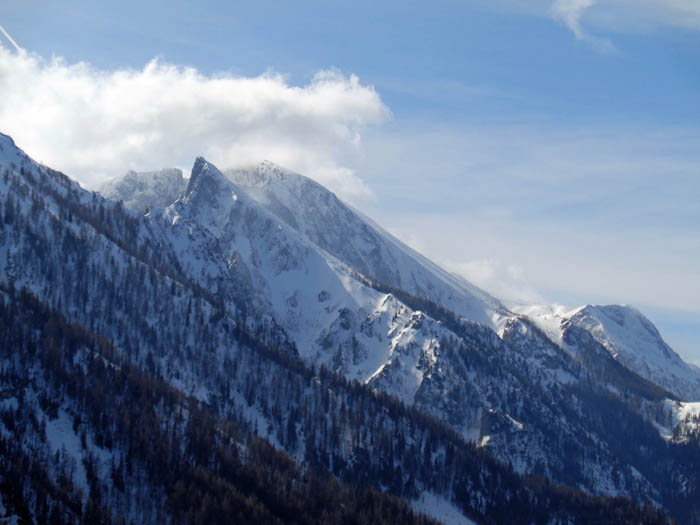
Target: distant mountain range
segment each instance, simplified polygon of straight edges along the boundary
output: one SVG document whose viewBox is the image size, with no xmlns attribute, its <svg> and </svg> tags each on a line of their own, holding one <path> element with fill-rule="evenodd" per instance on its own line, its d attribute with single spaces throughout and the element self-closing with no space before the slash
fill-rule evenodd
<svg viewBox="0 0 700 525">
<path fill-rule="evenodd" d="M 34 162 L 0 134 L 0 312 L 3 317 L 3 371 L 0 380 L 0 461 L 8 475 L 0 474 L 1 514 L 33 519 L 129 521 L 294 521 L 308 522 L 424 520 L 415 510 L 439 519 L 461 517 L 478 522 L 664 521 L 663 513 L 687 523 L 698 522 L 700 487 L 700 370 L 683 362 L 642 314 L 625 306 L 586 306 L 566 313 L 538 305 L 510 310 L 486 292 L 445 271 L 405 245 L 314 181 L 267 162 L 251 168 L 222 171 L 201 157 L 195 160 L 189 180 L 177 169 L 128 174 L 93 194 L 66 176 Z"/>
</svg>

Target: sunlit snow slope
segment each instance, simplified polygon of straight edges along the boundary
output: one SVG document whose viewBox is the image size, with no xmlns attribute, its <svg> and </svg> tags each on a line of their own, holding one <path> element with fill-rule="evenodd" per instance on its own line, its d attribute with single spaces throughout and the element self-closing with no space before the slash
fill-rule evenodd
<svg viewBox="0 0 700 525">
<path fill-rule="evenodd" d="M 497 300 L 482 290 L 451 275 L 398 240 L 372 221 L 337 198 L 334 194 L 310 179 L 267 162 L 250 169 L 227 170 L 224 174 L 250 197 L 274 214 L 297 232 L 361 273 L 386 285 L 404 290 L 416 296 L 422 297 L 449 308 L 464 318 L 499 329 L 512 314 Z"/>
<path fill-rule="evenodd" d="M 593 306 L 590 305 L 567 311 L 563 308 L 543 307 L 523 307 L 516 310 L 527 315 L 555 342 L 561 345 L 564 331 L 570 326 L 576 326 L 587 331 L 619 362 L 642 377 L 666 389 L 687 401 L 700 401 L 700 371 L 685 362 L 668 346 L 652 323 L 635 308 L 624 305 Z"/>
</svg>

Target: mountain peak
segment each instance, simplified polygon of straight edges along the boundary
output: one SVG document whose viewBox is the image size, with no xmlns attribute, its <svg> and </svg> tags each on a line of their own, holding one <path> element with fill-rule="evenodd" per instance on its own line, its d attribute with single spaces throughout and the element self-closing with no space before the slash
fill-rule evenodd
<svg viewBox="0 0 700 525">
<path fill-rule="evenodd" d="M 28 159 L 22 150 L 18 147 L 10 136 L 0 133 L 0 159 L 8 163 L 19 163 Z"/>
<path fill-rule="evenodd" d="M 625 304 L 619 305 L 587 305 L 577 312 L 580 317 L 589 316 L 601 323 L 612 322 L 620 329 L 624 328 L 636 330 L 641 333 L 646 333 L 649 339 L 659 341 L 661 337 L 657 329 L 640 311 L 633 307 Z"/>
<path fill-rule="evenodd" d="M 290 174 L 290 171 L 268 160 L 263 160 L 258 166 L 256 170 L 259 174 L 274 177 L 280 180 L 284 180 L 285 176 Z"/>
<path fill-rule="evenodd" d="M 0 132 L 0 145 L 5 146 L 3 145 L 8 145 L 16 148 L 16 146 L 12 138 L 11 137 Z"/>
<path fill-rule="evenodd" d="M 192 202 L 196 201 L 200 202 L 204 201 L 211 202 L 216 199 L 218 193 L 222 185 L 226 180 L 218 168 L 201 156 L 195 159 L 188 185 L 185 194 L 185 198 Z"/>
<path fill-rule="evenodd" d="M 195 160 L 192 168 L 188 186 L 186 192 L 189 195 L 191 192 L 201 174 L 207 172 L 209 169 L 209 163 L 204 157 L 198 156 Z"/>
<path fill-rule="evenodd" d="M 681 359 L 666 343 L 653 323 L 635 308 L 627 305 L 589 305 L 575 312 L 569 319 L 572 323 L 588 331 L 616 359 L 628 368 L 686 400 L 696 401 L 700 395 L 700 374 Z"/>
</svg>

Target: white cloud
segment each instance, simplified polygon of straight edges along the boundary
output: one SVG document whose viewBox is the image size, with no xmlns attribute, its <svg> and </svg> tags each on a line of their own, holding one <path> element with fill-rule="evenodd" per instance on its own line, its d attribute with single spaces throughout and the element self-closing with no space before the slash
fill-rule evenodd
<svg viewBox="0 0 700 525">
<path fill-rule="evenodd" d="M 589 126 L 505 125 L 447 125 L 443 123 L 402 121 L 368 133 L 365 153 L 368 161 L 360 168 L 378 194 L 378 204 L 366 203 L 360 209 L 406 242 L 447 269 L 461 275 L 506 302 L 537 303 L 559 302 L 573 307 L 586 303 L 629 303 L 639 308 L 655 323 L 670 345 L 686 359 L 699 359 L 700 271 L 700 212 L 696 199 L 700 192 L 700 128 L 610 124 Z"/>
<path fill-rule="evenodd" d="M 347 76 L 337 71 L 320 71 L 306 86 L 293 86 L 280 74 L 266 73 L 256 77 L 240 77 L 229 74 L 203 75 L 193 68 L 183 68 L 152 59 L 142 70 L 124 69 L 109 71 L 98 70 L 85 63 L 69 64 L 61 58 L 46 60 L 34 54 L 11 52 L 0 45 L 0 131 L 13 136 L 18 145 L 37 160 L 63 171 L 89 186 L 132 169 L 139 170 L 191 165 L 195 156 L 202 155 L 223 168 L 267 159 L 313 177 L 351 199 L 372 193 L 350 167 L 360 147 L 360 133 L 366 126 L 383 122 L 390 114 L 374 88 L 361 84 L 356 76 Z"/>
<path fill-rule="evenodd" d="M 563 22 L 574 34 L 577 39 L 587 42 L 600 52 L 607 53 L 615 51 L 614 47 L 610 41 L 606 39 L 597 37 L 590 34 L 582 28 L 581 21 L 584 12 L 596 4 L 598 0 L 555 0 L 550 9 L 551 16 Z"/>
<path fill-rule="evenodd" d="M 596 0 L 555 0 L 551 7 L 551 11 L 553 16 L 563 21 L 579 39 L 583 39 L 587 36 L 581 27 L 580 20 L 583 12 L 596 3 Z"/>
<path fill-rule="evenodd" d="M 700 1 L 696 0 L 530 0 L 526 2 L 519 0 L 472 0 L 481 6 L 503 12 L 511 12 L 531 16 L 552 18 L 565 24 L 578 39 L 588 42 L 595 48 L 603 52 L 615 51 L 614 44 L 606 38 L 595 36 L 590 33 L 589 26 L 598 31 L 607 31 L 619 33 L 648 33 L 664 27 L 677 27 L 693 30 L 700 30 Z"/>
<path fill-rule="evenodd" d="M 700 314 L 700 265 L 700 210 L 696 200 L 700 190 L 697 168 L 700 162 L 700 140 L 697 127 L 662 128 L 615 126 L 569 129 L 564 127 L 504 126 L 449 127 L 442 124 L 402 123 L 401 128 L 391 125 L 369 136 L 362 173 L 371 180 L 381 206 L 363 205 L 362 210 L 428 256 L 498 296 L 513 299 L 536 290 L 552 301 L 573 304 L 591 301 L 650 305 Z M 508 266 L 514 263 L 523 270 L 520 276 Z"/>
<path fill-rule="evenodd" d="M 457 274 L 490 293 L 501 300 L 510 303 L 537 304 L 547 302 L 526 279 L 524 273 L 524 269 L 520 266 L 512 263 L 508 264 L 497 258 L 483 258 L 459 262 L 451 260 L 445 260 L 442 265 L 449 271 Z"/>
</svg>

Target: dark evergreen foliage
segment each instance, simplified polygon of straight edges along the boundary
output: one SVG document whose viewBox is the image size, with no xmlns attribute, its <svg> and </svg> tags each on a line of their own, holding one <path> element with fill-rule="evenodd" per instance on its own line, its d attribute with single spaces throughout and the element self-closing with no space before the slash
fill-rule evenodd
<svg viewBox="0 0 700 525">
<path fill-rule="evenodd" d="M 305 435 L 309 469 L 301 471 L 295 462 L 248 429 L 236 424 L 236 416 L 220 418 L 210 405 L 203 405 L 122 359 L 107 341 L 45 307 L 26 291 L 8 292 L 0 305 L 0 345 L 6 365 L 2 381 L 19 398 L 45 394 L 74 409 L 77 430 L 88 433 L 99 448 L 121 451 L 124 461 L 113 467 L 111 485 L 97 476 L 89 453 L 84 460 L 89 488 L 87 503 L 81 507 L 70 481 L 60 486 L 47 476 L 48 466 L 9 470 L 16 474 L 2 478 L 5 486 L 32 488 L 5 492 L 17 514 L 27 511 L 27 499 L 34 499 L 34 515 L 48 520 L 49 513 L 89 522 L 120 520 L 105 500 L 116 501 L 125 487 L 137 483 L 134 472 L 144 472 L 152 487 L 160 487 L 167 503 L 153 515 L 155 521 L 168 515 L 177 522 L 211 523 L 224 522 L 372 523 L 421 522 L 400 500 L 366 487 L 387 483 L 397 495 L 413 496 L 420 485 L 439 491 L 450 479 L 456 501 L 471 515 L 489 523 L 566 521 L 569 516 L 582 523 L 666 522 L 661 513 L 649 507 L 641 509 L 628 500 L 594 498 L 569 488 L 553 486 L 543 478 L 520 478 L 459 437 L 436 420 L 323 369 L 317 374 L 262 344 L 250 349 L 251 357 L 275 373 L 275 389 L 258 389 L 271 412 L 283 401 L 271 392 L 284 392 L 285 396 L 304 386 L 313 388 L 307 398 L 300 397 L 300 420 L 308 419 Z M 351 461 L 343 461 L 335 452 L 339 433 L 351 433 L 355 448 Z M 40 427 L 36 419 L 17 412 L 4 418 L 12 418 L 17 435 L 30 435 L 28 426 Z M 400 435 L 415 437 L 419 440 L 396 451 Z M 445 450 L 443 458 L 434 458 L 430 451 Z M 348 485 L 338 482 L 331 472 L 338 472 Z M 76 363 L 76 357 L 84 354 L 84 367 Z M 40 373 L 31 380 L 30 369 Z M 48 501 L 36 502 L 39 493 Z M 397 428 L 411 432 L 397 434 Z"/>
</svg>

